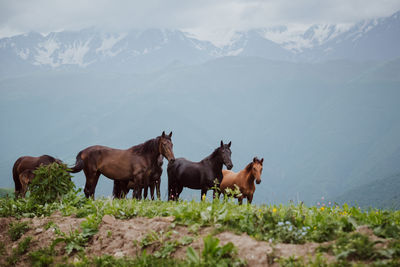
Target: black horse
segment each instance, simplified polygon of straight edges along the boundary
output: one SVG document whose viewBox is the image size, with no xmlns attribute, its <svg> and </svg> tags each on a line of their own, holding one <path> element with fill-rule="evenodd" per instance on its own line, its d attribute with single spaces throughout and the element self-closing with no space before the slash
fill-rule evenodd
<svg viewBox="0 0 400 267">
<path fill-rule="evenodd" d="M 184 187 L 187 187 L 193 189 L 201 189 L 201 196 L 207 193 L 210 188 L 214 186 L 214 181 L 216 178 L 220 184 L 223 177 L 222 172 L 223 164 L 230 170 L 233 166 L 231 159 L 231 142 L 228 144 L 224 144 L 221 140 L 221 145 L 210 155 L 199 162 L 191 162 L 184 158 L 178 158 L 173 162 L 169 161 L 167 169 L 168 177 L 168 200 L 177 200 Z M 215 197 L 215 190 L 214 195 Z"/>
</svg>

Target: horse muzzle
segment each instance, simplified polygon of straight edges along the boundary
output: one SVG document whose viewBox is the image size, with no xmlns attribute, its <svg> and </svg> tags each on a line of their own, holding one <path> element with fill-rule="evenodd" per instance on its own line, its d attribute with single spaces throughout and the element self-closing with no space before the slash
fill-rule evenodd
<svg viewBox="0 0 400 267">
<path fill-rule="evenodd" d="M 233 168 L 233 164 L 229 164 L 226 166 L 228 170 L 231 170 Z"/>
<path fill-rule="evenodd" d="M 261 180 L 256 180 L 256 184 L 260 184 L 261 182 Z"/>
</svg>

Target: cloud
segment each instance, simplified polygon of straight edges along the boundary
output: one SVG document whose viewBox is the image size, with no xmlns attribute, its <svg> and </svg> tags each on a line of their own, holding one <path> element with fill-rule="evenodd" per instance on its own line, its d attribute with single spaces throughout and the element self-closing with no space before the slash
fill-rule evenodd
<svg viewBox="0 0 400 267">
<path fill-rule="evenodd" d="M 202 32 L 206 35 L 218 34 L 218 32 L 230 32 L 282 24 L 343 23 L 352 23 L 363 19 L 390 15 L 400 9 L 400 0 L 341 0 L 331 1 L 309 0 L 206 0 L 199 1 L 165 0 L 128 1 L 122 0 L 107 1 L 103 0 L 82 0 L 78 1 L 64 0 L 22 0 L 18 1 L 0 0 L 0 36 L 6 36 L 15 33 L 34 31 L 45 33 L 53 31 L 66 30 L 75 30 L 93 26 L 104 30 L 125 31 L 134 28 L 165 28 L 184 29 L 195 32 Z"/>
</svg>

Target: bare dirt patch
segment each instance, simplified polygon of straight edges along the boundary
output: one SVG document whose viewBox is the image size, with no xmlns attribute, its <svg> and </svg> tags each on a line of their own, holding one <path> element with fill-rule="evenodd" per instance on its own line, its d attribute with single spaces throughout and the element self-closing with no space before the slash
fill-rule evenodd
<svg viewBox="0 0 400 267">
<path fill-rule="evenodd" d="M 108 215 L 104 215 L 97 234 L 91 239 L 86 248 L 86 254 L 92 256 L 98 256 L 106 254 L 118 257 L 137 257 L 145 248 L 148 253 L 153 253 L 160 250 L 163 245 L 167 241 L 182 240 L 183 237 L 191 237 L 193 241 L 189 244 L 179 245 L 170 253 L 172 257 L 183 259 L 186 257 L 186 250 L 189 245 L 199 252 L 203 249 L 203 237 L 217 232 L 211 227 L 199 227 L 195 228 L 184 226 L 174 225 L 174 217 L 165 217 L 145 218 L 139 217 L 127 220 L 120 220 Z M 221 246 L 231 241 L 237 248 L 239 257 L 246 260 L 249 266 L 278 266 L 274 259 L 293 256 L 298 257 L 313 257 L 317 248 L 322 244 L 314 243 L 298 244 L 274 244 L 263 241 L 258 241 L 245 234 L 238 235 L 228 231 L 224 231 L 215 235 L 220 241 Z M 11 255 L 12 249 L 17 247 L 18 243 L 29 235 L 32 239 L 28 252 L 48 247 L 56 237 L 53 227 L 46 230 L 46 225 L 52 222 L 62 231 L 67 233 L 79 228 L 83 218 L 64 217 L 59 213 L 55 213 L 51 216 L 40 218 L 22 218 L 20 222 L 28 221 L 29 229 L 19 240 L 12 242 L 8 232 L 10 223 L 18 220 L 14 218 L 0 218 L 0 240 L 5 246 L 5 254 L 0 258 L 5 258 Z M 150 233 L 154 233 L 158 240 L 145 246 L 140 242 Z M 378 239 L 367 226 L 356 230 L 374 239 Z M 30 264 L 27 253 L 18 260 L 17 266 L 25 266 Z M 61 244 L 58 251 L 64 254 Z M 327 259 L 332 256 L 326 255 Z M 0 261 L 0 265 L 4 262 Z"/>
</svg>

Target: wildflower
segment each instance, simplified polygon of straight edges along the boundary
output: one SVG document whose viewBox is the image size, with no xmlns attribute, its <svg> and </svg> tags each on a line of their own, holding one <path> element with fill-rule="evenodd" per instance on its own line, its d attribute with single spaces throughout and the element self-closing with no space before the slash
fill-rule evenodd
<svg viewBox="0 0 400 267">
<path fill-rule="evenodd" d="M 317 205 L 320 206 L 320 202 L 317 202 Z"/>
<path fill-rule="evenodd" d="M 324 196 L 322 196 L 321 199 L 324 200 Z"/>
<path fill-rule="evenodd" d="M 318 227 L 314 226 L 313 229 L 316 230 L 317 228 Z"/>
<path fill-rule="evenodd" d="M 273 241 L 273 239 L 271 238 L 267 241 L 270 243 L 274 242 Z"/>
<path fill-rule="evenodd" d="M 331 205 L 331 201 L 329 201 L 328 204 Z"/>
<path fill-rule="evenodd" d="M 275 208 L 274 207 L 272 211 L 273 213 L 277 212 L 277 209 Z"/>
<path fill-rule="evenodd" d="M 203 194 L 202 199 L 202 201 L 205 201 L 206 196 L 207 195 Z"/>
<path fill-rule="evenodd" d="M 319 209 L 322 211 L 324 211 L 325 207 L 323 206 Z"/>
<path fill-rule="evenodd" d="M 281 226 L 285 224 L 282 222 L 278 222 L 278 226 Z"/>
</svg>

